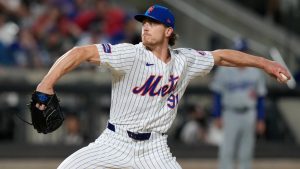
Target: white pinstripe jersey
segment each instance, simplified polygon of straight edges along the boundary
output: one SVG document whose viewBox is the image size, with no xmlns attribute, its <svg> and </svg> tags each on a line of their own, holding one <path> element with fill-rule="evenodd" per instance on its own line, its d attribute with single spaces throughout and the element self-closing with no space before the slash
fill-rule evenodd
<svg viewBox="0 0 300 169">
<path fill-rule="evenodd" d="M 97 44 L 100 57 L 101 65 L 107 66 L 112 72 L 112 90 L 111 107 L 109 121 L 112 123 L 134 132 L 156 132 L 163 133 L 167 132 L 176 116 L 178 104 L 190 80 L 197 76 L 203 76 L 210 72 L 214 63 L 213 58 L 210 52 L 204 52 L 186 48 L 174 49 L 170 49 L 171 59 L 168 63 L 164 63 L 159 59 L 150 51 L 145 48 L 142 43 L 135 45 L 125 43 L 116 45 L 104 44 Z"/>
</svg>

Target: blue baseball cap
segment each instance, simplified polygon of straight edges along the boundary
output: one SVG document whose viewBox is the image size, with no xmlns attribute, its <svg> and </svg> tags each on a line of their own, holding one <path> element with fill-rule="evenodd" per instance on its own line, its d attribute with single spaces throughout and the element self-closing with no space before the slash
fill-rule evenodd
<svg viewBox="0 0 300 169">
<path fill-rule="evenodd" d="M 146 19 L 149 18 L 159 22 L 167 26 L 168 27 L 172 27 L 174 30 L 175 24 L 175 20 L 174 16 L 171 11 L 167 8 L 159 5 L 154 5 L 150 7 L 149 8 L 145 13 L 146 14 L 141 14 L 135 15 L 135 19 L 140 22 L 142 22 Z"/>
<path fill-rule="evenodd" d="M 248 49 L 248 43 L 246 39 L 244 38 L 238 38 L 234 40 L 234 42 L 233 49 L 241 51 L 247 51 Z"/>
</svg>

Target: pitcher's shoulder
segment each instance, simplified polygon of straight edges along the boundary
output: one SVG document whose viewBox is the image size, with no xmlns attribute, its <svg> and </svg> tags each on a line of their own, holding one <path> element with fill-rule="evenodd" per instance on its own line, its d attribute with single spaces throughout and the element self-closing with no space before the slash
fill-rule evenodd
<svg viewBox="0 0 300 169">
<path fill-rule="evenodd" d="M 172 49 L 173 52 L 177 54 L 181 54 L 190 53 L 195 51 L 195 49 L 189 48 L 175 48 L 177 49 Z"/>
<path fill-rule="evenodd" d="M 189 55 L 193 54 L 191 55 L 204 55 L 202 56 L 206 55 L 210 55 L 212 54 L 208 51 L 204 51 L 198 50 L 191 48 L 178 48 L 171 50 L 176 54 Z"/>
</svg>

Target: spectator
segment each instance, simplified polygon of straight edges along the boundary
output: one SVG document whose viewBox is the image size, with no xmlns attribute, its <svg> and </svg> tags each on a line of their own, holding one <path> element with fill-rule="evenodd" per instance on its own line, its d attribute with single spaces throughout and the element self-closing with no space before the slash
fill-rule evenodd
<svg viewBox="0 0 300 169">
<path fill-rule="evenodd" d="M 207 120 L 206 113 L 200 105 L 193 105 L 188 107 L 188 118 L 186 122 L 184 124 L 181 130 L 180 137 L 180 138 L 184 143 L 189 144 L 195 144 L 203 142 L 206 142 L 207 128 Z"/>
<path fill-rule="evenodd" d="M 50 64 L 50 58 L 49 58 L 45 55 L 41 55 L 39 47 L 35 39 L 29 29 L 21 29 L 19 33 L 18 32 L 18 37 L 14 43 L 9 48 L 11 56 L 15 59 L 15 62 L 18 67 L 29 68 L 41 68 L 45 66 Z"/>
<path fill-rule="evenodd" d="M 68 114 L 66 117 L 65 123 L 66 129 L 66 136 L 64 138 L 64 144 L 71 145 L 78 145 L 83 143 L 83 138 L 80 131 L 80 122 L 78 116 L 77 116 L 74 114 Z"/>
<path fill-rule="evenodd" d="M 41 47 L 45 49 L 51 57 L 55 57 L 51 59 L 56 61 L 56 57 L 60 55 L 62 53 L 73 44 L 72 41 L 72 37 L 77 37 L 80 35 L 81 31 L 77 26 L 66 17 L 65 17 L 60 9 L 54 6 L 50 6 L 45 12 L 44 14 L 40 16 L 34 24 L 32 30 L 33 28 L 33 33 L 37 40 L 37 41 L 42 42 L 42 46 Z"/>
<path fill-rule="evenodd" d="M 0 13 L 0 63 L 1 65 L 10 66 L 14 66 L 16 63 L 14 58 L 10 55 L 9 50 L 10 45 L 14 42 L 16 34 L 18 33 L 19 29 L 19 27 L 13 22 L 7 21 L 7 17 L 9 17 L 4 13 Z"/>
<path fill-rule="evenodd" d="M 0 0 L 0 64 L 6 66 L 15 66 L 23 68 L 38 68 L 47 67 L 57 59 L 57 57 L 76 44 L 80 45 L 109 42 L 113 44 L 121 42 L 131 42 L 135 44 L 139 41 L 139 34 L 137 35 L 135 31 L 135 24 L 129 19 L 123 9 L 118 7 L 113 6 L 109 0 L 44 0 L 40 1 L 18 0 L 7 1 Z"/>
</svg>

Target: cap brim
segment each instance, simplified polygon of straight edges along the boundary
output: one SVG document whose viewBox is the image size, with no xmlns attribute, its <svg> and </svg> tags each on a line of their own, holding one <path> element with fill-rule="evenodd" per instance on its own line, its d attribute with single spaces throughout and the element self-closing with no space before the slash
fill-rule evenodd
<svg viewBox="0 0 300 169">
<path fill-rule="evenodd" d="M 142 22 L 146 19 L 151 19 L 156 21 L 160 23 L 162 23 L 160 21 L 153 17 L 147 15 L 141 14 L 137 14 L 139 15 L 135 15 L 135 17 L 134 17 L 137 21 Z"/>
</svg>

